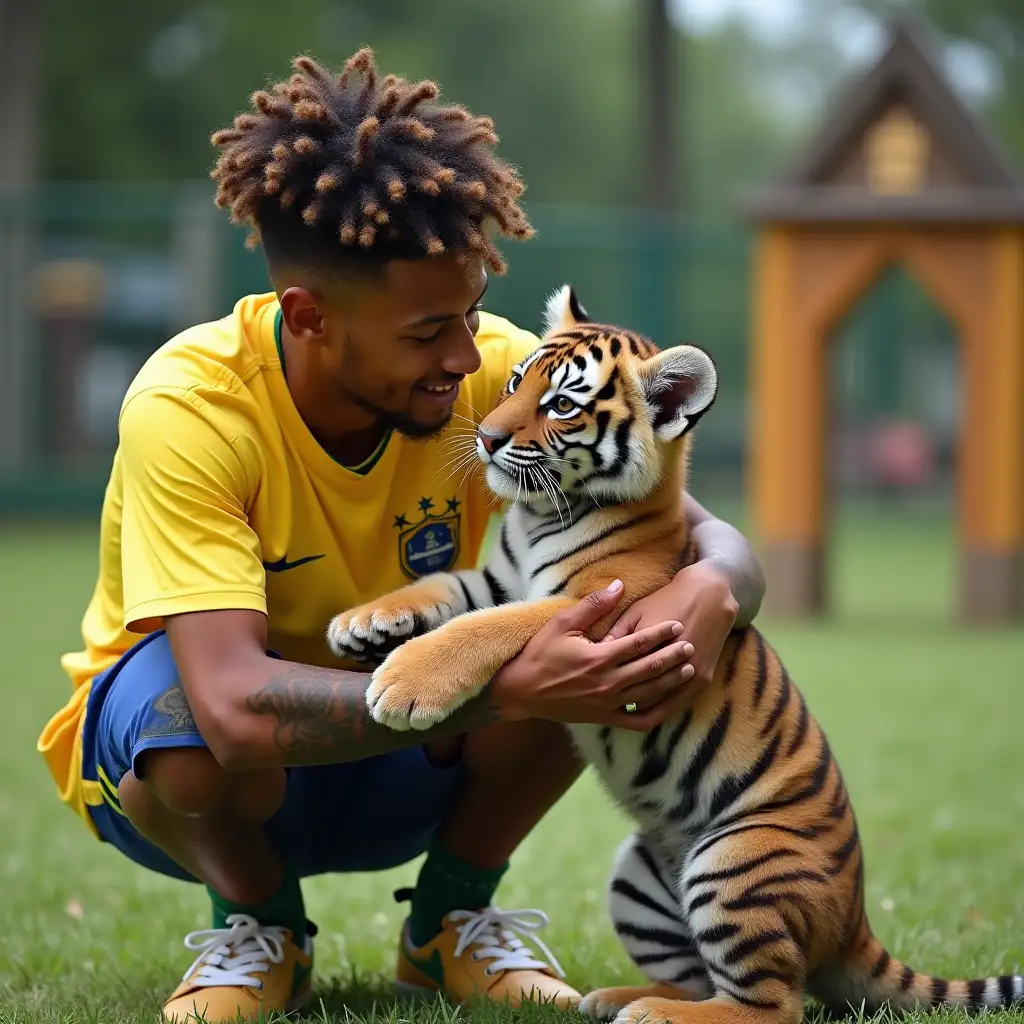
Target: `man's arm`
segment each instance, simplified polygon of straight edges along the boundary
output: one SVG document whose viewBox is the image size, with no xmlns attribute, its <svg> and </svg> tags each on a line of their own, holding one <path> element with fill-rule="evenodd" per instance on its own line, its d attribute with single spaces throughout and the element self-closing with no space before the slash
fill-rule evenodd
<svg viewBox="0 0 1024 1024">
<path fill-rule="evenodd" d="M 268 756 L 284 765 L 335 763 L 368 757 L 455 734 L 501 720 L 499 709 L 487 690 L 476 699 L 459 709 L 450 719 L 428 730 L 400 732 L 376 723 L 367 712 L 364 695 L 370 681 L 369 674 L 327 669 L 267 659 L 266 675 L 259 680 L 258 688 L 244 699 L 251 736 L 253 764 L 265 764 Z M 269 751 L 268 733 L 277 752 Z"/>
<path fill-rule="evenodd" d="M 166 617 L 165 627 L 195 726 L 220 765 L 230 770 L 332 763 L 356 760 L 471 730 L 495 722 L 539 718 L 560 722 L 581 721 L 646 730 L 661 722 L 670 709 L 632 715 L 624 714 L 622 693 L 626 688 L 642 706 L 675 687 L 690 671 L 680 664 L 690 652 L 686 644 L 672 645 L 672 622 L 660 622 L 618 646 L 593 644 L 584 632 L 615 608 L 620 598 L 618 589 L 608 588 L 592 593 L 548 622 L 506 669 L 518 664 L 520 671 L 499 672 L 489 688 L 430 730 L 396 731 L 373 721 L 364 704 L 370 675 L 303 665 L 267 656 L 266 617 L 261 613 L 245 610 L 204 611 Z"/>
<path fill-rule="evenodd" d="M 747 539 L 735 527 L 715 517 L 698 503 L 689 493 L 684 493 L 684 505 L 691 534 L 697 546 L 700 562 L 713 569 L 724 579 L 737 605 L 735 627 L 739 628 L 750 624 L 757 616 L 765 593 L 766 583 L 762 567 Z"/>
<path fill-rule="evenodd" d="M 375 722 L 366 711 L 365 696 L 370 674 L 302 665 L 266 655 L 266 617 L 244 609 L 192 613 L 168 617 L 164 623 L 183 687 L 197 727 L 219 764 L 231 770 L 351 761 L 415 745 L 500 720 L 499 708 L 487 691 L 460 709 L 451 719 L 427 731 L 397 732 Z"/>
</svg>

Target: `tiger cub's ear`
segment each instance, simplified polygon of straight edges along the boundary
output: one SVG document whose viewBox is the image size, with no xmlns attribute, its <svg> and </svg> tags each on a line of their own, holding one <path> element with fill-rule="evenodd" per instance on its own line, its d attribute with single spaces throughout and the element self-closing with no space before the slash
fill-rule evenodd
<svg viewBox="0 0 1024 1024">
<path fill-rule="evenodd" d="M 544 313 L 544 334 L 550 334 L 571 328 L 574 324 L 588 322 L 590 319 L 571 286 L 566 284 L 551 294 L 547 301 Z"/>
<path fill-rule="evenodd" d="M 713 403 L 717 392 L 717 371 L 711 357 L 701 349 L 689 345 L 670 348 L 637 365 L 639 375 L 656 437 L 663 442 L 674 440 L 690 430 Z"/>
</svg>

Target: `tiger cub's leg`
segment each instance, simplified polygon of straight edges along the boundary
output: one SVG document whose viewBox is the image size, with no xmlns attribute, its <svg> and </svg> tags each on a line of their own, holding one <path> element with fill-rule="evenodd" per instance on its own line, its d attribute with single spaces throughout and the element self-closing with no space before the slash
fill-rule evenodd
<svg viewBox="0 0 1024 1024">
<path fill-rule="evenodd" d="M 617 851 L 609 893 L 609 910 L 613 926 L 627 953 L 654 985 L 644 987 L 611 987 L 594 990 L 580 1004 L 581 1011 L 597 1019 L 612 1019 L 622 1008 L 644 997 L 660 997 L 675 1000 L 697 1000 L 709 997 L 713 990 L 683 917 L 671 873 L 667 867 L 658 861 L 638 833 L 628 838 Z"/>
<path fill-rule="evenodd" d="M 460 614 L 499 603 L 507 594 L 487 571 L 464 570 L 451 573 L 433 574 L 335 616 L 327 628 L 328 644 L 338 657 L 379 664 L 393 650 L 411 638 L 429 632 Z"/>
<path fill-rule="evenodd" d="M 642 998 L 626 1006 L 616 1018 L 617 1024 L 657 1024 L 658 1020 L 679 1024 L 797 1024 L 803 1016 L 803 999 L 808 960 L 807 943 L 812 942 L 819 915 L 832 913 L 828 878 L 820 869 L 820 854 L 772 831 L 744 830 L 733 836 L 699 844 L 681 879 L 682 903 L 693 941 L 713 985 L 715 997 L 696 1004 L 653 998 Z"/>
</svg>

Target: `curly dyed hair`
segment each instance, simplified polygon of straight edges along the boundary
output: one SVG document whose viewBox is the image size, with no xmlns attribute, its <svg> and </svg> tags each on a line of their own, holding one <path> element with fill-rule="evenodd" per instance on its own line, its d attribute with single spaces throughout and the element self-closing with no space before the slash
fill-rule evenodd
<svg viewBox="0 0 1024 1024">
<path fill-rule="evenodd" d="M 534 233 L 517 200 L 524 188 L 515 169 L 492 152 L 498 141 L 491 118 L 472 116 L 463 106 L 437 104 L 438 86 L 429 80 L 413 83 L 392 74 L 379 80 L 372 50 L 364 47 L 348 59 L 340 75 L 333 75 L 307 56 L 295 58 L 290 79 L 251 95 L 254 112 L 237 115 L 233 127 L 214 132 L 211 142 L 222 151 L 210 176 L 218 183 L 216 205 L 230 210 L 232 222 L 249 225 L 248 247 L 261 244 L 270 263 L 306 266 L 338 263 L 375 270 L 392 258 L 412 259 L 451 252 L 479 254 L 497 274 L 505 271 L 504 261 L 485 230 L 494 224 L 503 235 L 525 240 Z"/>
</svg>

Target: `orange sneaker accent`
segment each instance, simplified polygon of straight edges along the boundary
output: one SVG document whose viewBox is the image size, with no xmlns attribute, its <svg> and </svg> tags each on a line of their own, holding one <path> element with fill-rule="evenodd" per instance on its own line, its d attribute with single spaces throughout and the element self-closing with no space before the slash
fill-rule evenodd
<svg viewBox="0 0 1024 1024">
<path fill-rule="evenodd" d="M 397 968 L 397 989 L 405 995 L 441 993 L 456 1002 L 482 997 L 516 1007 L 527 1001 L 548 1002 L 564 1010 L 576 1006 L 582 996 L 563 981 L 564 973 L 552 954 L 534 932 L 548 923 L 546 916 L 538 910 L 503 911 L 497 908 L 489 908 L 480 912 L 454 911 L 443 919 L 441 933 L 419 948 L 411 943 L 407 920 L 401 936 Z M 538 945 L 547 957 L 547 962 L 536 957 L 520 936 Z"/>
<path fill-rule="evenodd" d="M 226 1024 L 239 1018 L 255 1020 L 260 1011 L 267 1016 L 273 1011 L 290 1012 L 304 1005 L 311 996 L 312 940 L 306 935 L 303 949 L 295 943 L 289 929 L 262 925 L 248 915 L 232 915 L 226 919 L 231 928 L 196 931 L 186 936 L 185 947 L 202 951 L 164 1005 L 163 1020 L 179 1024 L 200 1019 L 210 1024 Z"/>
</svg>

